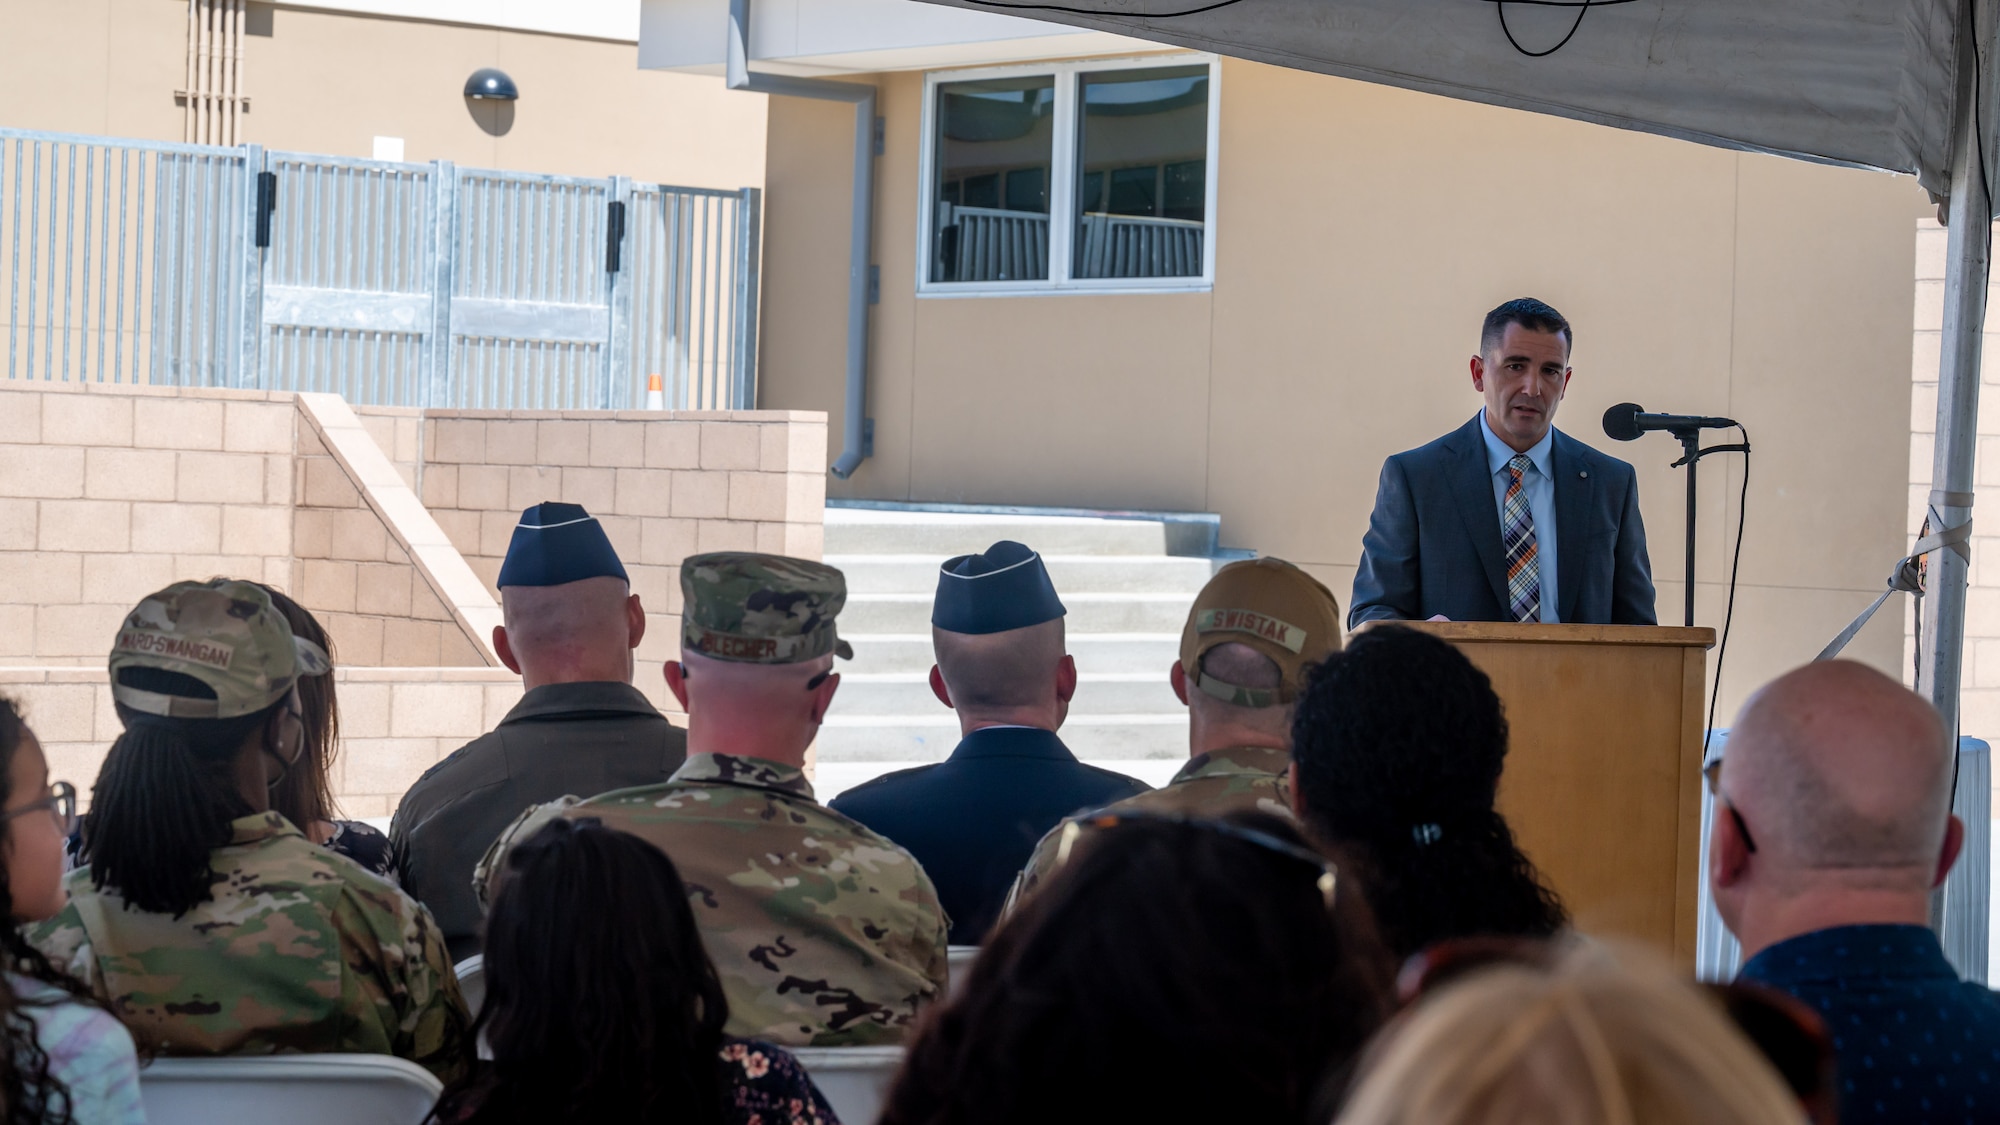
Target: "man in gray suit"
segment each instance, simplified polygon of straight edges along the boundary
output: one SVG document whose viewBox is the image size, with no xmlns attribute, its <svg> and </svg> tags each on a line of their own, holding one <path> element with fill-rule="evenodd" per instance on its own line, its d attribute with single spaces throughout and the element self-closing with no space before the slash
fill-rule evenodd
<svg viewBox="0 0 2000 1125">
<path fill-rule="evenodd" d="M 1572 327 L 1555 309 L 1531 297 L 1505 302 L 1485 317 L 1479 354 L 1470 360 L 1472 385 L 1484 395 L 1484 410 L 1457 430 L 1425 445 L 1390 457 L 1382 470 L 1351 603 L 1349 628 L 1368 620 L 1425 619 L 1656 625 L 1654 593 L 1633 468 L 1553 428 L 1552 422 L 1571 376 Z"/>
</svg>

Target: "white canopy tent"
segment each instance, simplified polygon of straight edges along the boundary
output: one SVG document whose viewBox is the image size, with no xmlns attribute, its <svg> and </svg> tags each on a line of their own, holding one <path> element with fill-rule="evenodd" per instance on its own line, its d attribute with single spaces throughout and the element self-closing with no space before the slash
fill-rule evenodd
<svg viewBox="0 0 2000 1125">
<path fill-rule="evenodd" d="M 1929 528 L 1917 550 L 1930 553 L 1918 686 L 1957 729 L 1981 353 L 1991 245 L 1992 190 L 2000 113 L 1993 102 L 1996 0 L 1047 0 L 928 0 L 950 6 L 1031 17 L 1274 64 L 1734 148 L 1912 175 L 1938 199 L 1950 236 Z M 1987 887 L 1967 887 L 1965 900 L 1980 916 L 1966 919 L 1983 970 Z"/>
</svg>

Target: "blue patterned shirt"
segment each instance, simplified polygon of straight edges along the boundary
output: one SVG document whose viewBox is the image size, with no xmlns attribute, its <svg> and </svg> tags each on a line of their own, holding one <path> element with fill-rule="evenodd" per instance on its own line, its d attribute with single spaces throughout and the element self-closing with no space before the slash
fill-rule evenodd
<svg viewBox="0 0 2000 1125">
<path fill-rule="evenodd" d="M 1837 1061 L 1836 1081 L 1842 1125 L 2000 1121 L 2000 997 L 1982 986 L 1959 980 L 1932 930 L 1914 925 L 1866 925 L 1829 928 L 1783 941 L 1760 952 L 1742 967 L 1738 978 L 1777 988 L 1802 1000 L 1820 1012 L 1833 1039 Z"/>
</svg>

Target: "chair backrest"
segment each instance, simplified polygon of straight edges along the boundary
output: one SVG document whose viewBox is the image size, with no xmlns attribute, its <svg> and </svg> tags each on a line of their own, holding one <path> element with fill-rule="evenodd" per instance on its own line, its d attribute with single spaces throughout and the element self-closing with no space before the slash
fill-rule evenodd
<svg viewBox="0 0 2000 1125">
<path fill-rule="evenodd" d="M 806 1070 L 843 1125 L 873 1125 L 880 1117 L 889 1088 L 903 1060 L 904 1048 L 893 1047 L 787 1048 Z"/>
<path fill-rule="evenodd" d="M 477 1018 L 485 995 L 483 954 L 475 954 L 455 964 L 454 970 L 459 986 L 469 1012 Z"/>
<path fill-rule="evenodd" d="M 287 1055 L 156 1059 L 141 1071 L 141 1096 L 150 1125 L 212 1125 L 217 1122 L 270 1121 L 294 1125 L 419 1125 L 432 1109 L 443 1087 L 435 1076 L 410 1061 L 385 1055 L 351 1054 L 297 1054 Z"/>
<path fill-rule="evenodd" d="M 955 945 L 947 947 L 948 973 L 948 994 L 955 997 L 962 991 L 965 979 L 979 951 L 979 946 L 964 946 Z"/>
</svg>

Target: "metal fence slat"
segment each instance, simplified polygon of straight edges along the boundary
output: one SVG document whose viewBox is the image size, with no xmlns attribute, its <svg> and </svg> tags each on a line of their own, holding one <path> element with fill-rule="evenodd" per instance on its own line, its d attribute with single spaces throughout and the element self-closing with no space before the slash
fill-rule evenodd
<svg viewBox="0 0 2000 1125">
<path fill-rule="evenodd" d="M 671 407 L 726 408 L 753 404 L 761 223 L 757 190 L 726 191 L 530 173 L 459 169 L 446 161 L 415 165 L 237 147 L 133 141 L 0 128 L 0 279 L 7 287 L 7 377 L 334 391 L 356 401 L 422 406 L 625 408 L 642 403 L 647 375 L 662 375 Z M 267 247 L 257 247 L 258 174 L 275 172 L 279 189 Z M 609 271 L 610 204 L 625 207 L 617 272 Z"/>
</svg>

